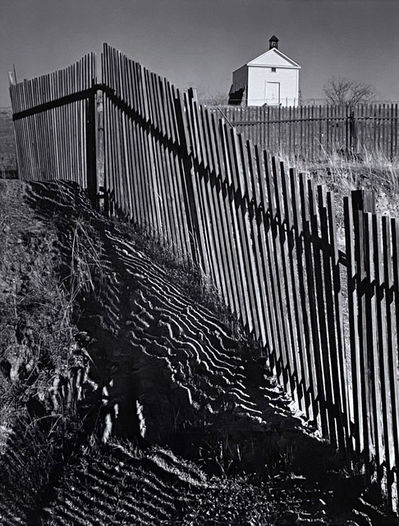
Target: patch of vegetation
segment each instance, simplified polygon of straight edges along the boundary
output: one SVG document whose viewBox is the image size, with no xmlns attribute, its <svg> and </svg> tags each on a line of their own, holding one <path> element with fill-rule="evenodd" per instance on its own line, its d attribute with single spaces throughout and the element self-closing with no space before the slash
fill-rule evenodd
<svg viewBox="0 0 399 526">
<path fill-rule="evenodd" d="M 83 430 L 84 420 L 78 410 L 78 400 L 74 391 L 75 371 L 86 367 L 87 359 L 78 342 L 78 330 L 74 321 L 74 297 L 77 293 L 77 283 L 67 287 L 59 278 L 58 271 L 61 262 L 57 244 L 57 236 L 50 224 L 44 224 L 36 218 L 21 197 L 24 187 L 20 183 L 2 182 L 0 186 L 0 413 L 0 441 L 4 454 L 0 456 L 0 464 L 2 471 L 2 492 L 9 495 L 9 499 L 17 499 L 19 495 L 31 510 L 38 507 L 46 492 L 54 473 L 62 469 L 65 459 L 71 454 Z M 88 271 L 74 272 L 74 276 L 86 275 Z"/>
<path fill-rule="evenodd" d="M 399 217 L 399 159 L 390 160 L 383 153 L 371 153 L 366 150 L 356 155 L 345 156 L 337 154 L 325 156 L 324 160 L 319 162 L 299 160 L 284 159 L 288 166 L 296 166 L 297 173 L 302 172 L 308 174 L 316 183 L 325 185 L 328 190 L 334 193 L 338 210 L 338 220 L 342 222 L 342 198 L 350 194 L 352 190 L 364 189 L 374 191 L 376 198 L 377 213 Z"/>
</svg>

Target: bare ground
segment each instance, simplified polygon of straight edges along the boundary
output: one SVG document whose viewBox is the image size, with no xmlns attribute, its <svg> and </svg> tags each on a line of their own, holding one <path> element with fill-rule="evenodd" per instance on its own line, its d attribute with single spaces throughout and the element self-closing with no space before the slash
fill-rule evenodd
<svg viewBox="0 0 399 526">
<path fill-rule="evenodd" d="M 344 460 L 316 437 L 313 429 L 294 413 L 290 401 L 272 379 L 258 350 L 224 317 L 205 306 L 195 275 L 189 275 L 174 265 L 149 257 L 151 242 L 120 223 L 112 222 L 91 211 L 79 189 L 67 184 L 37 183 L 27 187 L 17 182 L 2 182 L 0 196 L 2 259 L 0 304 L 6 320 L 0 328 L 9 334 L 7 344 L 0 347 L 2 367 L 0 465 L 2 470 L 0 512 L 4 524 L 109 524 L 144 525 L 171 524 L 194 525 L 334 525 L 394 524 L 394 518 L 388 518 L 362 500 L 363 477 L 346 472 Z M 32 391 L 32 369 L 41 379 Z M 26 306 L 21 299 L 26 296 L 37 298 Z"/>
</svg>

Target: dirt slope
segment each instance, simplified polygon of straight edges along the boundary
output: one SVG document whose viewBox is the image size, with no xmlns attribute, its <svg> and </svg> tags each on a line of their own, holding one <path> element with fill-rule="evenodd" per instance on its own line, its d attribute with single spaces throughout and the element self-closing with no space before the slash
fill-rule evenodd
<svg viewBox="0 0 399 526">
<path fill-rule="evenodd" d="M 6 524 L 96 524 L 275 525 L 370 524 L 367 515 L 373 515 L 376 524 L 391 524 L 357 500 L 362 491 L 361 477 L 346 476 L 341 460 L 292 412 L 290 403 L 268 374 L 259 352 L 201 303 L 193 292 L 196 288 L 178 268 L 153 262 L 141 248 L 150 243 L 123 225 L 113 224 L 90 210 L 83 195 L 74 186 L 37 183 L 14 195 L 14 205 L 28 208 L 37 225 L 35 236 L 47 236 L 50 230 L 56 238 L 53 247 L 57 277 L 73 298 L 73 322 L 76 326 L 75 341 L 81 355 L 90 355 L 90 373 L 81 372 L 76 412 L 83 418 L 91 410 L 91 416 L 63 454 L 50 468 L 52 475 L 36 499 L 36 488 L 31 488 L 27 506 L 22 506 L 11 480 L 3 486 L 4 504 L 0 509 Z M 5 439 L 3 464 L 11 463 L 12 444 Z M 47 414 L 55 413 L 53 407 L 43 407 Z"/>
</svg>

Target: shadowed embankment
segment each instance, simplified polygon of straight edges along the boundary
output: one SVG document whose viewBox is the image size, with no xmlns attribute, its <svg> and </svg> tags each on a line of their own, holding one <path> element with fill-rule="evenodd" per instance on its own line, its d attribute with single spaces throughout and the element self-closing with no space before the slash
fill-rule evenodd
<svg viewBox="0 0 399 526">
<path fill-rule="evenodd" d="M 35 239 L 54 237 L 48 253 L 54 255 L 54 271 L 71 299 L 76 346 L 75 354 L 82 357 L 82 363 L 66 382 L 51 383 L 52 404 L 37 400 L 37 408 L 30 410 L 30 417 L 53 415 L 58 405 L 69 398 L 76 417 L 85 423 L 76 434 L 70 426 L 71 437 L 61 456 L 55 445 L 53 462 L 49 467 L 50 475 L 40 487 L 31 488 L 31 496 L 21 505 L 15 480 L 9 477 L 1 484 L 5 498 L 0 509 L 8 524 L 184 524 L 279 525 L 368 524 L 367 513 L 378 521 L 378 514 L 357 500 L 363 489 L 360 477 L 346 475 L 342 460 L 294 413 L 290 402 L 267 371 L 261 353 L 244 338 L 226 316 L 217 315 L 202 304 L 195 278 L 158 257 L 156 262 L 142 250 L 152 244 L 126 225 L 108 220 L 92 211 L 78 188 L 68 184 L 40 183 L 24 186 L 9 197 L 16 210 L 29 211 L 32 234 L 15 243 L 33 252 Z M 17 474 L 26 460 L 23 453 L 26 437 L 16 421 L 9 438 L 5 437 L 1 464 Z M 12 229 L 27 228 L 17 222 Z"/>
</svg>

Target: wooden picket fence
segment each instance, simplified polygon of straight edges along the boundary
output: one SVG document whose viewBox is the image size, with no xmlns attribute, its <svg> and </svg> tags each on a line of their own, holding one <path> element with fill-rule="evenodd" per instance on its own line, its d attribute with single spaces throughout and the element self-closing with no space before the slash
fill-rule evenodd
<svg viewBox="0 0 399 526">
<path fill-rule="evenodd" d="M 95 181 L 96 158 L 95 121 L 95 91 L 96 79 L 95 54 L 91 53 L 83 57 L 80 61 L 65 69 L 46 75 L 10 86 L 10 93 L 15 131 L 18 168 L 23 179 L 28 180 L 51 180 L 55 179 L 74 181 L 89 189 L 89 193 L 92 197 L 96 194 Z"/>
<path fill-rule="evenodd" d="M 77 97 L 84 100 L 96 90 L 102 90 L 104 107 L 104 193 L 107 197 L 105 212 L 126 217 L 139 228 L 168 246 L 177 256 L 199 266 L 207 279 L 211 280 L 226 305 L 263 349 L 271 370 L 308 418 L 316 424 L 322 435 L 347 455 L 348 460 L 360 463 L 369 482 L 377 483 L 391 508 L 397 512 L 397 470 L 399 466 L 398 332 L 399 310 L 399 228 L 396 220 L 376 215 L 373 198 L 367 192 L 357 191 L 344 201 L 344 230 L 338 234 L 334 195 L 281 163 L 247 139 L 216 113 L 198 103 L 192 90 L 184 92 L 108 45 L 104 45 L 102 56 L 102 83 L 96 84 L 94 75 L 88 75 L 88 83 L 77 77 L 81 92 L 62 91 L 50 92 L 46 99 L 26 99 L 34 85 L 47 85 L 43 78 L 11 86 L 20 174 L 23 179 L 64 179 L 76 181 L 84 187 L 96 188 L 93 150 L 86 146 L 86 164 L 78 138 L 87 136 L 92 120 L 83 118 L 85 108 L 80 101 L 79 119 L 66 121 L 55 118 L 46 123 L 53 110 L 66 116 Z M 58 73 L 46 78 L 65 78 L 65 71 Z"/>
<path fill-rule="evenodd" d="M 398 104 L 360 104 L 352 107 L 348 106 L 314 105 L 310 106 L 284 107 L 271 106 L 257 107 L 218 106 L 209 108 L 221 116 L 247 138 L 270 152 L 308 160 L 322 160 L 332 155 L 356 156 L 358 158 L 369 156 L 380 156 L 392 160 L 399 156 Z"/>
</svg>

